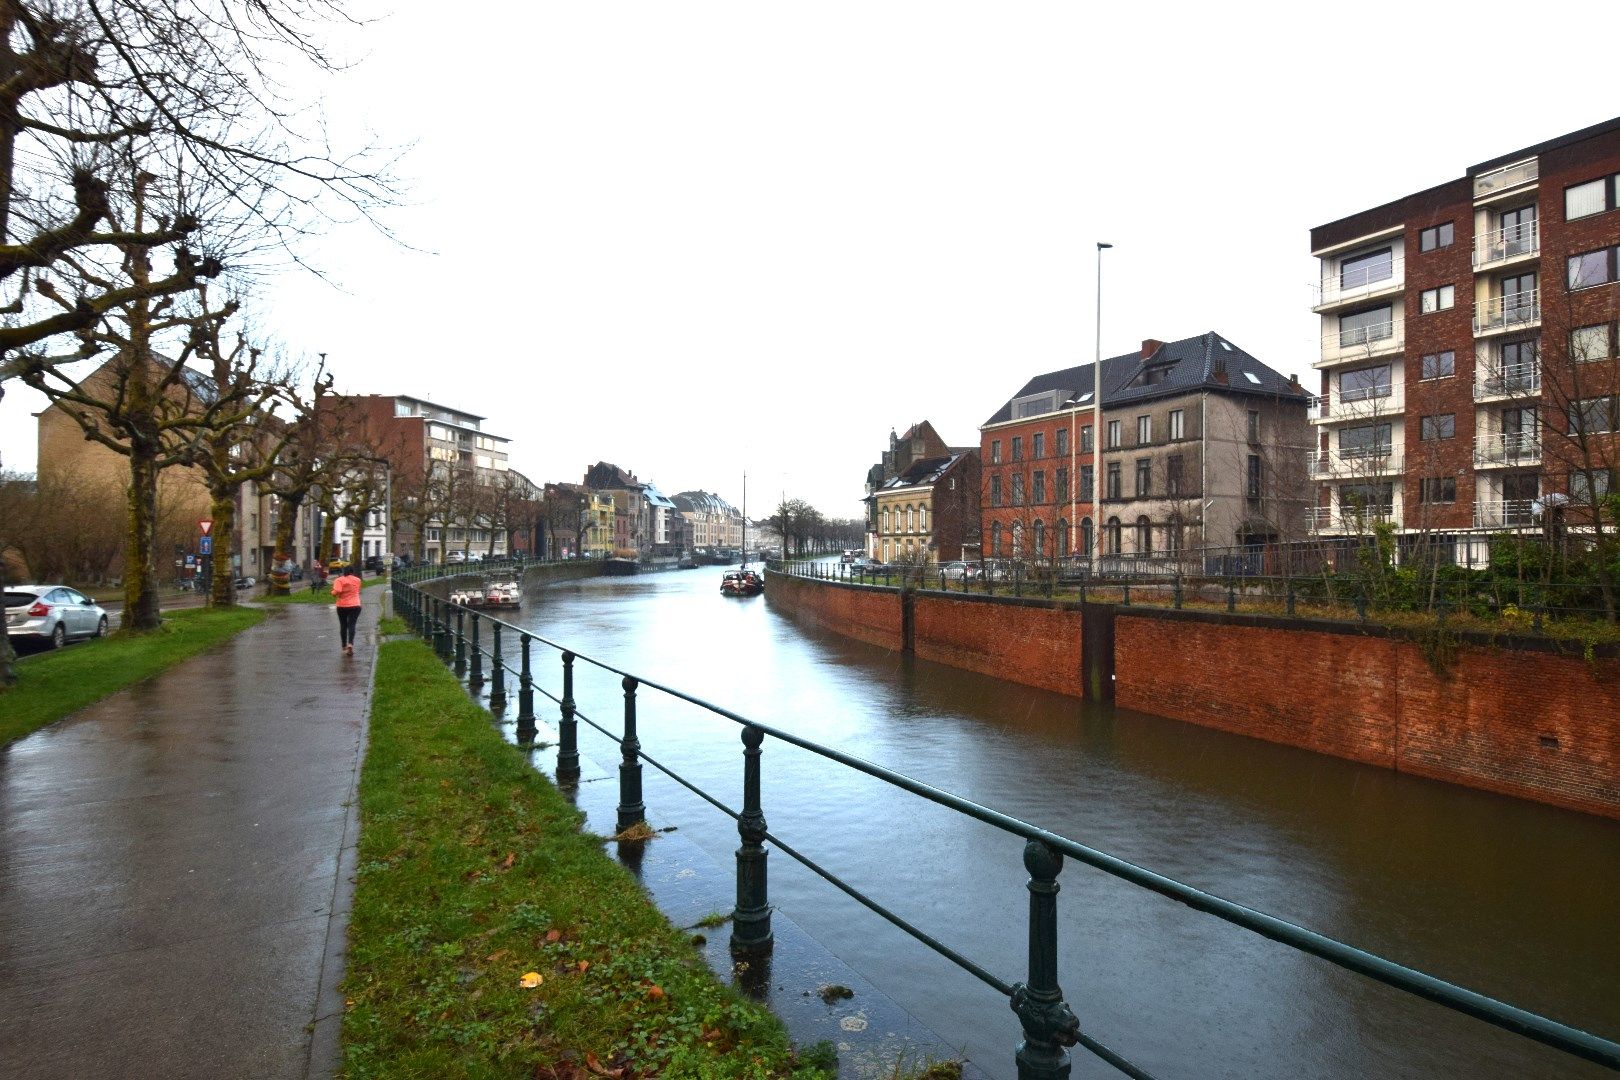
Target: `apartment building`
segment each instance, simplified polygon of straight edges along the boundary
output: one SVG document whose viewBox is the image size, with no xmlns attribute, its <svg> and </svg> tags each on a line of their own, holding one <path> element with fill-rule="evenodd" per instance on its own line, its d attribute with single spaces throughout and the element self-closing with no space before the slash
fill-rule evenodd
<svg viewBox="0 0 1620 1080">
<path fill-rule="evenodd" d="M 743 523 L 740 511 L 717 494 L 694 490 L 677 493 L 673 498 L 679 513 L 686 520 L 692 549 L 705 554 L 721 550 L 739 550 L 743 541 Z"/>
<path fill-rule="evenodd" d="M 1173 342 L 1145 339 L 1139 351 L 1102 360 L 1101 439 L 1094 433 L 1096 366 L 1088 364 L 1034 376 L 981 426 L 983 544 L 986 556 L 1045 559 L 1094 553 L 1098 526 L 1105 556 L 1169 555 L 1200 546 L 1249 545 L 1297 538 L 1308 493 L 1303 460 L 1311 436 L 1305 419 L 1309 396 L 1294 377 L 1285 377 L 1220 335 L 1212 332 Z M 1102 506 L 1092 503 L 1101 441 Z"/>
<path fill-rule="evenodd" d="M 965 553 L 978 556 L 980 497 L 979 452 L 975 447 L 914 461 L 875 491 L 872 498 L 876 531 L 872 542 L 877 558 L 884 562 L 934 563 L 963 559 Z"/>
<path fill-rule="evenodd" d="M 1316 436 L 1307 463 L 1316 491 L 1308 516 L 1312 531 L 1325 536 L 1353 536 L 1387 520 L 1411 543 L 1420 536 L 1458 559 L 1481 560 L 1492 532 L 1539 526 L 1549 508 L 1589 522 L 1595 496 L 1609 489 L 1615 469 L 1617 268 L 1620 223 L 1620 118 L 1484 161 L 1453 180 L 1312 229 L 1310 246 L 1322 272 L 1313 310 L 1321 316 L 1320 387 L 1309 414 Z"/>
</svg>

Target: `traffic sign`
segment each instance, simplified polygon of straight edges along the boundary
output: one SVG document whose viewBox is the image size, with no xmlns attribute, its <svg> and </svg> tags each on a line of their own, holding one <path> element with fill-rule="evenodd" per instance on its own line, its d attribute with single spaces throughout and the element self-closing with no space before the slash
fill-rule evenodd
<svg viewBox="0 0 1620 1080">
<path fill-rule="evenodd" d="M 204 535 L 199 538 L 198 547 L 199 554 L 208 555 L 212 554 L 212 537 L 209 535 Z"/>
<path fill-rule="evenodd" d="M 211 519 L 202 519 L 198 521 L 199 533 L 204 537 L 210 536 L 211 528 L 213 523 Z"/>
</svg>

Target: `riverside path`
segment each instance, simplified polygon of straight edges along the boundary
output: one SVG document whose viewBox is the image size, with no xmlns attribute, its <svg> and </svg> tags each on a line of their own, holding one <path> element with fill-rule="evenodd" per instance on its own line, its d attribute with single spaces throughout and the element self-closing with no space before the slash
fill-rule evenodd
<svg viewBox="0 0 1620 1080">
<path fill-rule="evenodd" d="M 237 1076 L 284 1078 L 330 1075 L 337 1063 L 338 994 L 357 826 L 354 793 L 364 739 L 380 596 L 368 596 L 355 657 L 339 656 L 336 622 L 327 606 L 289 605 L 221 647 L 105 699 L 0 751 L 0 1072 L 9 1078 L 109 1075 L 171 1078 Z"/>
</svg>

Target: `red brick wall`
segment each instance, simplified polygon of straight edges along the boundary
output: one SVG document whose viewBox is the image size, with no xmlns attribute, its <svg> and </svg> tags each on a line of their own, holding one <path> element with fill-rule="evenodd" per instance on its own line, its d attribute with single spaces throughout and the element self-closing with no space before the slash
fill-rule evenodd
<svg viewBox="0 0 1620 1080">
<path fill-rule="evenodd" d="M 1463 646 L 1447 678 L 1437 676 L 1415 642 L 1361 635 L 1122 615 L 1116 621 L 1116 701 L 1117 705 L 1456 783 L 1620 819 L 1620 660 L 1601 659 L 1595 662 L 1534 652 Z M 1257 679 L 1252 672 L 1283 673 Z"/>
<path fill-rule="evenodd" d="M 1081 673 L 1081 622 L 1078 610 L 961 599 L 919 594 L 914 599 L 913 648 L 917 657 L 1073 696 L 1083 696 Z"/>
<path fill-rule="evenodd" d="M 897 651 L 904 648 L 902 612 L 898 591 L 893 590 L 819 582 L 780 574 L 770 574 L 766 596 L 773 607 L 779 607 L 801 621 L 820 626 L 870 644 Z"/>
</svg>

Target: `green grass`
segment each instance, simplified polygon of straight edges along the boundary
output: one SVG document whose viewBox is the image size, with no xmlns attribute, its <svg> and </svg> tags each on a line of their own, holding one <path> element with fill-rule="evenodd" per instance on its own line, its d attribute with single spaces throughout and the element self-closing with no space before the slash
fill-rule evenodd
<svg viewBox="0 0 1620 1080">
<path fill-rule="evenodd" d="M 332 604 L 333 598 L 329 585 L 310 591 L 308 579 L 291 584 L 292 591 L 288 594 L 276 596 L 266 595 L 257 596 L 252 601 L 273 604 L 299 603 L 304 604 Z M 386 584 L 388 579 L 383 577 L 363 579 L 362 589 L 369 589 L 374 586 Z"/>
<path fill-rule="evenodd" d="M 688 938 L 665 920 L 627 872 L 606 854 L 601 840 L 580 833 L 581 814 L 490 726 L 489 719 L 421 642 L 399 641 L 381 645 L 367 754 L 360 787 L 361 827 L 356 895 L 351 918 L 342 1044 L 345 1077 L 530 1077 L 621 1075 L 753 1080 L 775 1077 L 826 1077 L 827 1071 L 796 1058 L 777 1019 L 717 981 Z M 520 984 L 531 971 L 543 980 L 531 989 Z"/>
<path fill-rule="evenodd" d="M 379 621 L 378 633 L 382 636 L 401 635 L 410 634 L 410 627 L 402 618 L 395 616 L 384 616 Z"/>
<path fill-rule="evenodd" d="M 120 689 L 146 679 L 229 638 L 264 619 L 266 612 L 243 608 L 212 610 L 198 608 L 165 613 L 162 630 L 141 634 L 122 632 L 25 659 L 17 665 L 18 683 L 0 693 L 0 747 L 22 737 Z"/>
</svg>

